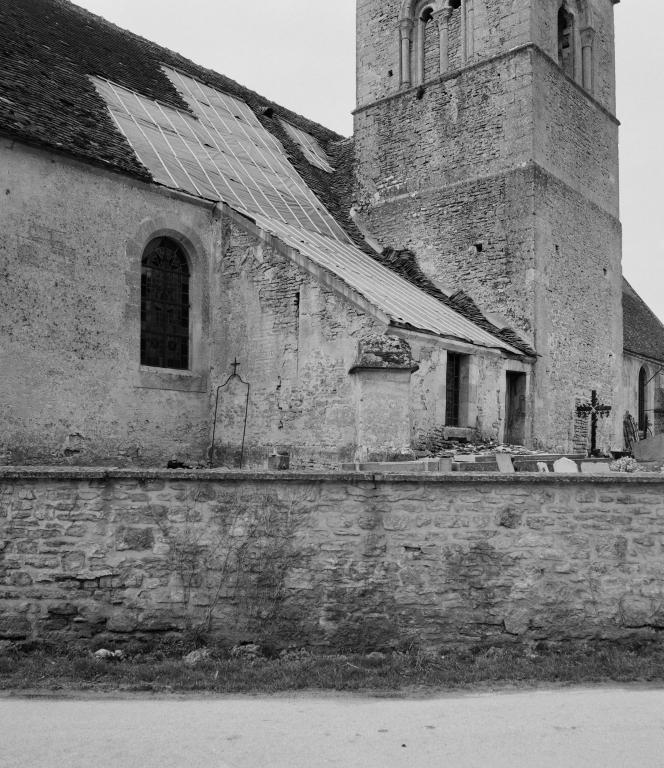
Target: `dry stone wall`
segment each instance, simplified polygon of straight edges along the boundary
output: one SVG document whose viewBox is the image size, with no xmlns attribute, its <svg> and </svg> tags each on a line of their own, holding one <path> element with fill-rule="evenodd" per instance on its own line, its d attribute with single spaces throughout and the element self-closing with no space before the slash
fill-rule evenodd
<svg viewBox="0 0 664 768">
<path fill-rule="evenodd" d="M 208 629 L 219 638 L 329 647 L 388 647 L 417 640 L 429 646 L 551 638 L 623 637 L 636 632 L 654 633 L 664 628 L 664 480 L 657 476 L 584 477 L 467 475 L 375 476 L 364 474 L 251 474 L 247 473 L 20 470 L 5 469 L 0 476 L 0 639 L 9 641 L 38 636 L 88 638 L 94 642 L 119 642 L 135 635 L 163 634 L 189 627 Z"/>
</svg>

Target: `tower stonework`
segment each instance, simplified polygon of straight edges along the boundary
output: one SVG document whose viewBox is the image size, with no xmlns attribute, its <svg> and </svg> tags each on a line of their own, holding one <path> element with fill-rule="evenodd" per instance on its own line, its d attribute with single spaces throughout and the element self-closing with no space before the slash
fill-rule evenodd
<svg viewBox="0 0 664 768">
<path fill-rule="evenodd" d="M 532 415 L 528 444 L 567 451 L 575 447 L 575 405 L 596 390 L 602 402 L 614 406 L 612 418 L 604 422 L 601 447 L 619 447 L 622 361 L 622 283 L 618 185 L 618 123 L 615 108 L 613 0 L 357 0 L 357 108 L 355 113 L 356 205 L 366 229 L 386 247 L 412 249 L 425 272 L 448 292 L 463 288 L 494 321 L 516 329 L 538 354 L 526 405 Z"/>
</svg>

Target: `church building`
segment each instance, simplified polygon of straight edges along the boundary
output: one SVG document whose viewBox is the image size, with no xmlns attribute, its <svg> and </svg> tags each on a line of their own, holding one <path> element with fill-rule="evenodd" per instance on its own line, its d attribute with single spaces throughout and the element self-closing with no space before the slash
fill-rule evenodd
<svg viewBox="0 0 664 768">
<path fill-rule="evenodd" d="M 624 413 L 634 414 L 644 435 L 664 430 L 664 327 L 622 277 L 612 0 L 357 0 L 357 103 L 353 138 L 344 138 L 228 79 L 62 0 L 15 0 L 0 6 L 0 464 L 164 465 L 172 460 L 194 465 L 262 467 L 270 453 L 288 451 L 293 468 L 335 467 L 347 461 L 404 456 L 431 443 L 432 435 L 472 442 L 489 440 L 560 452 L 588 449 L 588 423 L 576 411 L 594 393 L 612 412 L 601 424 L 600 448 L 622 450 Z"/>
</svg>

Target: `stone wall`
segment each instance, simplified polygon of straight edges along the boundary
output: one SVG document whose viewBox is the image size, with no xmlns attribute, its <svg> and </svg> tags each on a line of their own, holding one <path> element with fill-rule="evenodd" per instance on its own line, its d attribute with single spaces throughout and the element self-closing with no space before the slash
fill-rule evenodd
<svg viewBox="0 0 664 768">
<path fill-rule="evenodd" d="M 508 3 L 497 3 L 492 0 L 474 0 L 472 19 L 472 51 L 466 60 L 470 65 L 532 42 L 553 61 L 558 61 L 557 16 L 560 4 L 553 0 L 513 0 Z M 398 26 L 400 16 L 405 4 L 402 0 L 357 0 L 357 104 L 362 106 L 395 93 L 399 87 L 400 40 Z M 582 4 L 570 3 L 577 14 L 583 6 L 592 8 L 592 27 L 596 30 L 593 45 L 594 61 L 594 95 L 608 110 L 615 110 L 614 0 L 587 0 Z M 449 30 L 449 70 L 459 70 L 464 64 L 461 54 L 461 8 L 450 15 Z M 580 27 L 578 23 L 575 38 L 577 81 L 581 83 L 581 50 Z M 434 80 L 439 74 L 439 67 L 435 67 L 433 51 L 427 58 L 426 80 Z M 427 43 L 427 51 L 438 46 L 438 31 L 432 23 L 431 35 L 434 39 Z"/>
<path fill-rule="evenodd" d="M 5 139 L 0 139 L 0 224 L 3 234 L 0 244 L 0 350 L 3 358 L 0 379 L 0 463 L 62 463 L 163 464 L 173 456 L 199 456 L 208 442 L 209 375 L 208 350 L 199 344 L 209 332 L 209 261 L 220 233 L 211 205 L 201 205 L 151 190 L 147 185 Z M 168 234 L 179 237 L 192 261 L 195 331 L 193 368 L 190 375 L 140 370 L 140 275 L 142 251 L 154 235 Z"/>
<path fill-rule="evenodd" d="M 368 474 L 265 474 L 206 472 L 158 472 L 6 469 L 0 471 L 0 639 L 15 640 L 38 635 L 116 643 L 137 633 L 158 634 L 190 627 L 209 628 L 217 637 L 331 647 L 384 647 L 417 640 L 429 646 L 551 638 L 623 637 L 635 632 L 654 632 L 664 628 L 664 479 L 654 475 L 601 477 L 520 475 L 476 475 L 376 476 Z"/>
<path fill-rule="evenodd" d="M 652 435 L 661 434 L 664 430 L 664 378 L 661 373 L 661 364 L 653 360 L 627 353 L 623 357 L 623 388 L 624 406 L 620 414 L 622 419 L 626 410 L 638 421 L 639 403 L 639 374 L 642 367 L 646 372 L 645 408 L 649 426 L 652 431 Z"/>
<path fill-rule="evenodd" d="M 412 436 L 442 424 L 445 405 L 443 340 L 427 337 L 432 365 L 424 365 L 411 386 L 410 372 L 392 375 L 387 369 L 367 375 L 353 373 L 363 341 L 392 333 L 383 315 L 324 270 L 316 268 L 244 218 L 222 208 L 8 141 L 0 142 L 0 188 L 5 190 L 0 220 L 5 237 L 0 244 L 0 261 L 8 279 L 0 284 L 2 364 L 0 383 L 0 464 L 165 465 L 171 458 L 193 466 L 208 459 L 216 410 L 215 463 L 237 467 L 245 425 L 246 387 L 235 379 L 215 397 L 238 361 L 240 377 L 250 384 L 243 465 L 263 467 L 271 450 L 288 451 L 295 468 L 321 468 L 372 455 L 382 458 L 408 449 Z M 188 372 L 149 368 L 140 365 L 140 279 L 142 251 L 154 237 L 167 235 L 181 242 L 191 265 L 191 363 Z M 478 403 L 494 401 L 507 360 L 465 344 L 464 353 L 476 354 L 482 383 L 475 391 Z M 496 405 L 478 422 L 474 411 L 469 423 L 498 437 Z M 412 396 L 427 393 L 426 408 Z M 405 345 L 419 337 L 405 332 Z"/>
<path fill-rule="evenodd" d="M 213 304 L 214 329 L 211 379 L 214 387 L 227 381 L 234 358 L 241 362 L 239 373 L 251 386 L 247 427 L 248 459 L 261 466 L 271 448 L 290 452 L 297 466 L 313 467 L 328 466 L 353 459 L 360 442 L 357 420 L 357 382 L 349 373 L 356 361 L 362 339 L 373 334 L 384 334 L 388 328 L 301 268 L 279 250 L 271 238 L 238 226 L 239 217 L 224 221 L 223 254 L 216 265 Z M 218 460 L 226 464 L 236 451 L 241 438 L 242 419 L 235 408 L 229 413 L 222 395 L 218 420 Z M 401 409 L 404 392 L 388 388 L 382 392 Z M 405 398 L 407 434 L 407 385 Z"/>
<path fill-rule="evenodd" d="M 482 11 L 484 3 L 475 2 L 475 24 L 489 23 L 497 48 L 480 49 L 465 65 L 427 83 L 424 88 L 399 90 L 395 83 L 383 91 L 363 74 L 355 119 L 356 199 L 365 228 L 385 246 L 412 250 L 426 274 L 448 291 L 464 289 L 484 311 L 520 333 L 538 353 L 527 406 L 532 417 L 526 443 L 558 452 L 574 447 L 574 403 L 587 400 L 594 388 L 613 409 L 612 418 L 603 421 L 598 445 L 605 450 L 622 445 L 622 430 L 618 416 L 621 397 L 622 360 L 621 283 L 621 230 L 618 216 L 618 124 L 612 113 L 612 8 L 610 2 L 597 1 L 597 53 L 598 85 L 603 95 L 601 103 L 563 73 L 550 56 L 550 26 L 538 21 L 557 18 L 553 4 L 521 1 Z M 395 40 L 387 34 L 387 10 L 378 11 L 375 30 L 367 14 L 376 3 L 359 3 L 364 26 L 357 31 L 360 58 L 385 60 Z M 399 13 L 392 2 L 393 24 Z"/>
<path fill-rule="evenodd" d="M 261 467 L 273 448 L 289 450 L 296 466 L 327 466 L 353 459 L 358 442 L 356 381 L 348 374 L 356 359 L 361 337 L 386 331 L 387 327 L 299 266 L 247 223 L 244 230 L 212 205 L 3 139 L 0 144 L 0 186 L 2 190 L 0 260 L 5 279 L 0 282 L 2 374 L 0 378 L 0 464 L 142 465 L 163 467 L 171 458 L 190 464 L 206 461 L 211 441 L 217 387 L 226 381 L 237 358 L 242 379 L 251 382 L 245 460 Z M 140 274 L 142 253 L 152 238 L 165 235 L 180 241 L 191 264 L 191 363 L 188 372 L 148 368 L 140 365 Z M 231 386 L 219 399 L 215 460 L 232 466 L 238 462 L 244 424 L 245 388 Z M 400 428 L 409 439 L 408 387 L 382 393 L 407 414 Z"/>
</svg>

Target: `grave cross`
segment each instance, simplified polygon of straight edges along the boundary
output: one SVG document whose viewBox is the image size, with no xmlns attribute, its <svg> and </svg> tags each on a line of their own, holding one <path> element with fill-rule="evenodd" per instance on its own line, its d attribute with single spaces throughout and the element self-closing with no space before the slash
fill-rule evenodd
<svg viewBox="0 0 664 768">
<path fill-rule="evenodd" d="M 233 369 L 233 376 L 237 376 L 237 370 L 240 366 L 240 364 L 237 360 L 237 358 L 235 358 L 233 364 L 232 362 L 231 366 Z"/>
<path fill-rule="evenodd" d="M 606 417 L 610 414 L 612 408 L 599 402 L 596 390 L 592 390 L 590 402 L 583 404 L 577 406 L 576 411 L 578 417 L 585 418 L 591 417 L 591 445 L 590 456 L 596 456 L 598 452 L 596 448 L 598 419 Z"/>
</svg>

